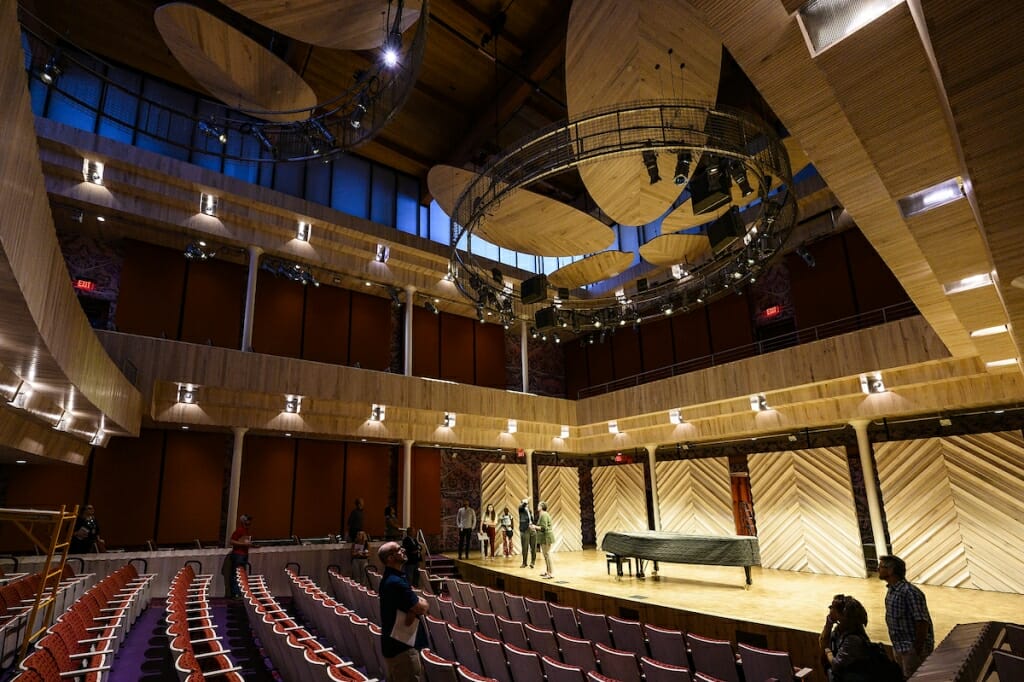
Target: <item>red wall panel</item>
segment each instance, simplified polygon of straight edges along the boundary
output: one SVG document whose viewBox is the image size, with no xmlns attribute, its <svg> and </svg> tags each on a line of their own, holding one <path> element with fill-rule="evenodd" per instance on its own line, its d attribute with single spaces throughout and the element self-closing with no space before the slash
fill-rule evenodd
<svg viewBox="0 0 1024 682">
<path fill-rule="evenodd" d="M 306 293 L 306 310 L 303 322 L 303 357 L 308 360 L 342 365 L 348 363 L 350 309 L 351 303 L 350 291 L 336 287 L 323 285 L 309 289 Z"/>
<path fill-rule="evenodd" d="M 630 327 L 620 327 L 615 334 L 609 337 L 612 345 L 612 352 L 614 360 L 614 378 L 618 379 L 635 376 L 643 371 L 640 344 L 640 335 Z"/>
<path fill-rule="evenodd" d="M 488 324 L 482 325 L 478 323 L 475 326 L 475 379 L 474 383 L 479 386 L 502 389 L 507 388 L 505 353 L 505 337 L 506 331 L 501 324 Z"/>
<path fill-rule="evenodd" d="M 441 349 L 440 378 L 446 380 L 469 384 L 474 384 L 474 333 L 473 326 L 480 323 L 468 318 L 443 313 L 440 320 L 441 337 Z"/>
<path fill-rule="evenodd" d="M 603 343 L 597 343 L 595 338 L 595 344 L 586 343 L 585 347 L 587 354 L 589 369 L 590 386 L 594 386 L 614 380 L 614 373 L 611 343 L 607 340 Z"/>
<path fill-rule="evenodd" d="M 153 538 L 163 441 L 163 431 L 143 429 L 138 438 L 113 438 L 107 447 L 94 450 L 93 472 L 90 488 L 90 497 L 97 501 L 131 500 L 130 514 L 122 510 L 115 514 L 105 513 L 101 518 L 101 529 L 108 548 L 145 545 L 146 541 Z M 102 514 L 98 507 L 97 514 Z"/>
<path fill-rule="evenodd" d="M 189 264 L 187 290 L 185 296 L 185 307 L 180 340 L 200 344 L 210 341 L 214 346 L 238 349 L 240 345 L 244 298 L 247 274 L 244 266 L 212 259 L 212 261 L 194 261 Z"/>
<path fill-rule="evenodd" d="M 383 371 L 390 367 L 392 324 L 390 300 L 359 293 L 352 292 L 349 365 L 358 363 L 362 368 Z"/>
<path fill-rule="evenodd" d="M 86 503 L 85 494 L 86 467 L 58 462 L 33 463 L 23 465 L 11 464 L 0 465 L 0 478 L 6 480 L 6 500 L 3 507 L 56 508 L 63 504 L 70 510 L 74 505 Z M 33 546 L 26 536 L 11 523 L 2 523 L 0 527 L 0 546 L 3 552 L 30 551 Z M 102 536 L 106 534 L 105 519 L 124 512 L 117 498 L 88 500 L 95 506 Z"/>
<path fill-rule="evenodd" d="M 246 513 L 253 517 L 252 533 L 254 537 L 269 538 L 287 537 L 292 534 L 290 524 L 295 458 L 295 440 L 289 438 L 246 436 L 244 440 L 244 449 L 239 496 L 239 513 Z"/>
<path fill-rule="evenodd" d="M 230 467 L 232 436 L 224 434 L 180 432 L 168 431 L 164 463 L 160 513 L 156 542 L 163 544 L 189 543 L 197 538 L 204 542 L 222 542 L 220 527 L 225 489 L 225 477 Z M 262 531 L 257 526 L 254 530 L 257 537 Z"/>
<path fill-rule="evenodd" d="M 127 240 L 124 249 L 124 259 L 121 272 L 116 314 L 117 329 L 122 332 L 154 337 L 177 338 L 181 309 L 186 261 L 179 251 Z"/>
<path fill-rule="evenodd" d="M 578 339 L 562 344 L 564 348 L 566 389 L 566 397 L 573 400 L 577 399 L 579 391 L 589 386 L 589 381 L 586 351 L 582 342 Z"/>
<path fill-rule="evenodd" d="M 440 374 L 440 360 L 439 356 L 440 340 L 440 316 L 428 312 L 421 308 L 415 308 L 413 314 L 413 329 L 412 333 L 413 345 L 413 376 L 439 378 Z"/>
<path fill-rule="evenodd" d="M 305 287 L 299 283 L 275 276 L 268 272 L 261 270 L 258 274 L 254 310 L 252 348 L 257 352 L 280 356 L 298 358 L 301 354 L 301 341 Z"/>
<path fill-rule="evenodd" d="M 838 235 L 817 242 L 807 247 L 816 262 L 815 267 L 811 268 L 798 256 L 790 254 L 785 258 L 790 274 L 791 288 L 797 329 L 804 329 L 854 315 L 856 311 L 842 238 Z"/>
<path fill-rule="evenodd" d="M 860 312 L 868 312 L 910 300 L 899 282 L 862 233 L 856 229 L 846 230 L 842 235 L 852 267 L 856 299 L 858 303 Z"/>
<path fill-rule="evenodd" d="M 441 452 L 435 448 L 414 447 L 412 451 L 412 459 L 411 522 L 427 535 L 441 534 Z"/>
<path fill-rule="evenodd" d="M 754 339 L 751 317 L 748 308 L 748 297 L 732 294 L 716 301 L 708 307 L 708 316 L 710 323 L 710 336 L 712 351 L 717 353 L 753 343 Z"/>
<path fill-rule="evenodd" d="M 641 324 L 641 345 L 644 371 L 654 370 L 672 365 L 674 361 L 671 319 L 664 318 Z"/>
<path fill-rule="evenodd" d="M 710 355 L 711 348 L 706 308 L 702 306 L 687 313 L 678 313 L 672 317 L 673 337 L 675 348 L 675 361 L 680 362 L 704 357 Z"/>
<path fill-rule="evenodd" d="M 345 485 L 346 515 L 353 508 L 355 499 L 361 496 L 364 500 L 364 528 L 371 536 L 379 538 L 384 535 L 384 510 L 391 496 L 391 482 L 392 450 L 390 446 L 374 445 L 363 443 L 348 443 L 346 447 L 346 474 Z"/>
<path fill-rule="evenodd" d="M 302 537 L 319 536 L 338 533 L 342 527 L 342 499 L 345 463 L 345 444 L 335 441 L 298 440 L 298 458 L 295 481 L 294 518 L 292 532 Z"/>
</svg>

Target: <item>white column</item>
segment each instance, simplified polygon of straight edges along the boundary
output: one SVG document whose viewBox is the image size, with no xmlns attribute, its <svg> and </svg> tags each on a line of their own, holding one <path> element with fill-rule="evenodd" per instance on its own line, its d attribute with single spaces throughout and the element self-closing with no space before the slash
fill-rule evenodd
<svg viewBox="0 0 1024 682">
<path fill-rule="evenodd" d="M 524 449 L 527 471 L 527 496 L 530 500 L 530 506 L 532 510 L 534 502 L 533 459 L 534 449 Z"/>
<path fill-rule="evenodd" d="M 232 430 L 234 434 L 232 462 L 231 469 L 225 541 L 225 547 L 230 547 L 230 537 L 236 526 L 239 514 L 238 507 L 243 452 L 244 436 L 247 431 L 246 427 L 234 427 Z"/>
<path fill-rule="evenodd" d="M 529 392 L 529 368 L 528 345 L 528 326 L 526 320 L 520 320 L 521 332 L 521 361 L 522 383 L 522 390 L 524 393 Z"/>
<path fill-rule="evenodd" d="M 890 553 L 885 543 L 885 536 L 877 485 L 877 480 L 867 428 L 870 420 L 855 420 L 850 422 L 855 429 L 864 481 L 874 544 L 877 558 Z"/>
<path fill-rule="evenodd" d="M 253 327 L 254 308 L 260 255 L 264 252 L 261 247 L 251 244 L 248 248 L 249 260 L 246 296 L 244 312 L 241 351 L 247 351 L 251 350 Z"/>
<path fill-rule="evenodd" d="M 403 440 L 403 471 L 401 495 L 402 503 L 402 521 L 403 527 L 408 528 L 411 523 L 411 504 L 412 468 L 412 452 L 413 440 Z"/>
<path fill-rule="evenodd" d="M 404 330 L 404 372 L 405 376 L 412 376 L 413 358 L 413 315 L 415 287 L 411 285 L 406 285 L 405 290 L 406 296 L 405 300 L 406 304 Z"/>
<path fill-rule="evenodd" d="M 645 447 L 648 455 L 648 459 L 651 481 L 651 499 L 653 512 L 654 530 L 661 530 L 660 507 L 658 493 L 656 467 L 656 454 L 657 444 L 647 444 Z"/>
</svg>

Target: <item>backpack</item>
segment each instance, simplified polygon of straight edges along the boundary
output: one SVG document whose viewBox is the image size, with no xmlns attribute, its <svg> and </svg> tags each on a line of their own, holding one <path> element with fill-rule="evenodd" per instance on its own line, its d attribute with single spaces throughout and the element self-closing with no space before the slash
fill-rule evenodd
<svg viewBox="0 0 1024 682">
<path fill-rule="evenodd" d="M 893 660 L 889 656 L 882 645 L 876 642 L 865 641 L 865 656 L 849 665 L 840 675 L 835 676 L 836 682 L 853 682 L 859 680 L 874 682 L 903 682 L 904 678 L 901 667 Z"/>
</svg>

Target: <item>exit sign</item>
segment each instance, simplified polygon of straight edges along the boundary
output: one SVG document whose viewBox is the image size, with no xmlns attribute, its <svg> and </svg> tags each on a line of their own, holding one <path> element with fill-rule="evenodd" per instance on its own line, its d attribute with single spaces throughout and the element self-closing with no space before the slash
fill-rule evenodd
<svg viewBox="0 0 1024 682">
<path fill-rule="evenodd" d="M 95 291 L 97 287 L 96 282 L 92 280 L 80 278 L 73 280 L 73 287 L 77 290 L 83 292 L 91 292 Z"/>
</svg>

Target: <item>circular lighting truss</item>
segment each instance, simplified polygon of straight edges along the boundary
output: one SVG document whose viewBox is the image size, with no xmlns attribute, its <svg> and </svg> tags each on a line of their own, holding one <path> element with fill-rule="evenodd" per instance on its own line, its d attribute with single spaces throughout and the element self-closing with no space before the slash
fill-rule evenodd
<svg viewBox="0 0 1024 682">
<path fill-rule="evenodd" d="M 743 112 L 716 108 L 704 102 L 652 101 L 592 112 L 572 121 L 540 131 L 521 142 L 488 165 L 456 201 L 451 220 L 451 275 L 461 292 L 477 306 L 479 317 L 492 310 L 503 322 L 536 314 L 537 328 L 570 328 L 575 332 L 612 328 L 704 304 L 749 285 L 781 250 L 795 224 L 796 209 L 789 158 L 779 138 L 765 123 Z M 558 290 L 548 285 L 548 298 L 556 301 L 547 309 L 523 305 L 520 293 L 494 280 L 489 269 L 477 263 L 472 250 L 474 229 L 501 212 L 502 201 L 535 182 L 605 158 L 635 156 L 637 173 L 653 182 L 676 182 L 682 192 L 671 208 L 675 209 L 698 195 L 698 208 L 708 208 L 708 224 L 685 232 L 706 231 L 716 216 L 714 200 L 735 190 L 749 199 L 750 192 L 758 193 L 743 210 L 723 218 L 731 242 L 720 243 L 704 261 L 683 266 L 646 287 L 634 285 L 622 293 L 595 294 L 575 289 L 567 300 L 557 300 Z M 622 291 L 624 286 L 614 284 L 657 274 L 659 270 L 634 268 L 602 287 L 605 292 Z M 656 179 L 658 154 L 672 154 L 676 160 L 676 176 Z"/>
<path fill-rule="evenodd" d="M 350 86 L 311 109 L 276 111 L 232 109 L 220 102 L 201 100 L 195 110 L 179 111 L 165 101 L 148 98 L 141 90 L 141 81 L 128 78 L 114 79 L 107 75 L 122 71 L 106 64 L 99 57 L 65 42 L 57 32 L 44 24 L 19 4 L 19 18 L 21 22 L 29 76 L 60 93 L 77 106 L 100 114 L 110 122 L 139 132 L 171 146 L 195 152 L 219 154 L 231 160 L 256 163 L 268 163 L 328 158 L 357 147 L 373 138 L 406 102 L 417 79 L 423 58 L 429 21 L 429 0 L 423 0 L 415 35 L 404 51 L 401 34 L 390 28 L 382 48 L 398 55 L 393 61 L 381 57 L 371 68 L 355 72 Z M 82 87 L 62 86 L 76 72 L 99 81 L 107 99 L 113 96 L 138 103 L 139 118 L 137 122 L 118 119 L 116 111 L 99 111 L 99 101 L 84 100 Z M 261 120 L 259 115 L 294 116 L 295 120 L 283 123 Z M 258 143 L 248 145 L 238 142 L 249 138 Z M 400 14 L 394 18 L 394 27 L 401 24 Z M 183 135 L 181 131 L 193 131 L 193 135 Z M 55 36 L 48 41 L 42 35 Z"/>
</svg>

